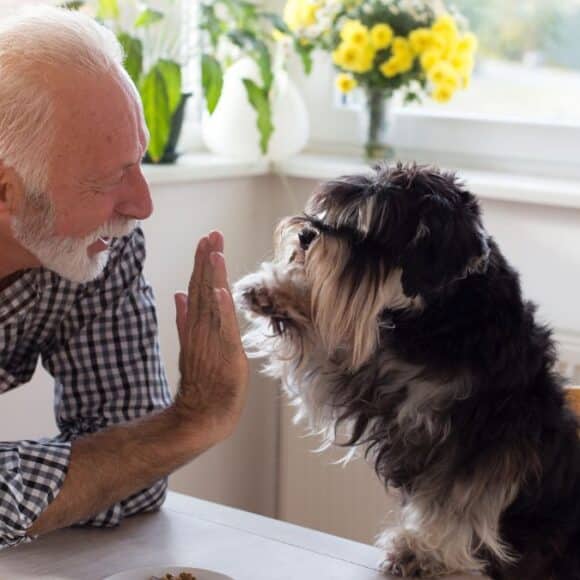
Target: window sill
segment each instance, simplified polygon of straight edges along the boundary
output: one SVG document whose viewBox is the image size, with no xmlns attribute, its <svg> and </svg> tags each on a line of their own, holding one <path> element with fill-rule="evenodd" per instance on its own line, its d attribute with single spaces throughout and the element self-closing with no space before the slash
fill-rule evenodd
<svg viewBox="0 0 580 580">
<path fill-rule="evenodd" d="M 143 164 L 143 171 L 148 183 L 153 186 L 180 184 L 222 179 L 231 179 L 243 177 L 261 176 L 269 173 L 269 163 L 265 161 L 246 162 L 222 157 L 206 152 L 199 152 L 184 155 L 179 158 L 176 164 L 168 165 L 157 165 Z"/>
<path fill-rule="evenodd" d="M 456 171 L 472 192 L 484 199 L 548 206 L 580 209 L 580 181 L 533 177 L 509 173 L 457 169 Z M 288 177 L 324 180 L 350 173 L 365 171 L 369 167 L 363 160 L 350 156 L 323 155 L 310 153 L 304 153 L 277 164 L 274 168 L 275 172 Z"/>
<path fill-rule="evenodd" d="M 263 176 L 273 173 L 287 177 L 320 180 L 327 180 L 338 176 L 367 170 L 368 166 L 363 160 L 354 156 L 327 155 L 311 153 L 303 153 L 282 162 L 272 164 L 265 160 L 248 162 L 224 158 L 205 152 L 187 154 L 180 158 L 177 164 L 161 166 L 144 165 L 144 173 L 150 185 L 172 185 L 226 179 Z M 533 177 L 510 173 L 458 169 L 457 172 L 472 192 L 482 198 L 508 202 L 576 209 L 580 209 L 580 182 L 573 180 Z"/>
</svg>

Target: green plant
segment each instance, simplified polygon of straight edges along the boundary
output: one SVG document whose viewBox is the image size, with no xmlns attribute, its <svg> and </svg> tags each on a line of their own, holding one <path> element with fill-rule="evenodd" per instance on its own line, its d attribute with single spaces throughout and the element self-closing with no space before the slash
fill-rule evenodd
<svg viewBox="0 0 580 580">
<path fill-rule="evenodd" d="M 175 24 L 179 22 L 178 13 L 179 0 L 165 0 L 167 10 L 163 12 L 149 7 L 145 1 L 125 0 L 121 3 L 117 0 L 85 1 L 66 2 L 62 6 L 71 9 L 86 11 L 114 31 L 125 52 L 124 67 L 138 89 L 142 100 L 145 119 L 150 133 L 150 140 L 146 159 L 155 163 L 165 160 L 175 132 L 175 123 L 181 123 L 183 105 L 188 95 L 182 95 L 182 69 L 177 57 L 178 47 L 174 39 L 179 36 L 175 30 Z"/>
<path fill-rule="evenodd" d="M 249 57 L 256 63 L 260 74 L 259 82 L 249 78 L 243 79 L 248 101 L 257 114 L 257 126 L 260 136 L 260 147 L 262 152 L 266 154 L 274 128 L 272 117 L 272 95 L 274 80 L 276 37 L 290 32 L 281 17 L 273 13 L 260 10 L 254 3 L 246 0 L 201 0 L 201 28 L 205 33 L 206 41 L 201 60 L 202 72 L 202 86 L 208 112 L 212 114 L 215 110 L 221 97 L 225 70 L 240 58 Z M 308 67 L 308 60 L 305 56 L 303 63 Z"/>
</svg>

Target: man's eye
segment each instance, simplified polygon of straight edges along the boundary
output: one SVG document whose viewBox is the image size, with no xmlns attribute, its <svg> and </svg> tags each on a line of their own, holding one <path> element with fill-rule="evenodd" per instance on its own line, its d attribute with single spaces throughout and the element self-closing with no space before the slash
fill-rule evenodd
<svg viewBox="0 0 580 580">
<path fill-rule="evenodd" d="M 317 234 L 315 230 L 307 228 L 304 228 L 298 235 L 300 245 L 303 250 L 307 250 L 310 245 Z"/>
</svg>

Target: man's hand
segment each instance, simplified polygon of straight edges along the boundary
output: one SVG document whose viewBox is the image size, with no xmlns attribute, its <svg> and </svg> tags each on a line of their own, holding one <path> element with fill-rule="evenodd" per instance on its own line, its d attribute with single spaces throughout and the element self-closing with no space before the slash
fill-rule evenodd
<svg viewBox="0 0 580 580">
<path fill-rule="evenodd" d="M 198 431 L 201 422 L 219 441 L 232 433 L 241 414 L 246 399 L 248 379 L 248 361 L 242 346 L 233 301 L 228 284 L 223 249 L 223 236 L 218 232 L 212 232 L 209 236 L 201 239 L 196 250 L 194 269 L 189 283 L 188 294 L 180 293 L 175 294 L 178 330 L 181 348 L 180 359 L 181 382 L 174 406 L 180 417 Z"/>
<path fill-rule="evenodd" d="M 120 425 L 113 425 L 99 432 L 80 437 L 73 442 L 68 472 L 60 493 L 27 531 L 31 535 L 43 534 L 93 516 L 117 502 L 147 487 L 187 463 L 230 435 L 236 426 L 245 402 L 248 378 L 248 363 L 242 347 L 232 298 L 228 286 L 223 252 L 223 237 L 216 232 L 202 239 L 197 249 L 194 269 L 189 286 L 189 295 L 178 293 L 175 297 L 177 309 L 177 323 L 181 347 L 181 384 L 174 404 L 167 409 Z"/>
</svg>

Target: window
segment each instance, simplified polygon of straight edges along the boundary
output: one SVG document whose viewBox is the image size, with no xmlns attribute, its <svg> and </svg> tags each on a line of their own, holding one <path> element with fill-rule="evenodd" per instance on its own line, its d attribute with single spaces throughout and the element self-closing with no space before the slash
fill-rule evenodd
<svg viewBox="0 0 580 580">
<path fill-rule="evenodd" d="M 459 168 L 464 167 L 563 177 L 580 177 L 580 105 L 580 37 L 576 34 L 580 26 L 580 0 L 446 0 L 446 5 L 454 4 L 467 18 L 480 39 L 479 61 L 469 90 L 458 93 L 450 104 L 440 105 L 427 100 L 420 106 L 393 107 L 390 138 L 400 156 Z M 356 111 L 338 106 L 333 87 L 334 76 L 330 59 L 320 54 L 316 56 L 314 74 L 306 79 L 297 64 L 291 68 L 310 111 L 312 148 L 329 152 L 360 153 L 363 136 Z M 285 0 L 268 0 L 271 10 L 282 11 Z"/>
<path fill-rule="evenodd" d="M 580 38 L 577 33 L 580 28 L 580 0 L 519 0 L 513 3 L 502 0 L 452 0 L 458 9 L 467 17 L 480 42 L 478 61 L 471 86 L 467 91 L 460 91 L 451 103 L 443 108 L 450 112 L 467 115 L 479 115 L 516 120 L 532 120 L 559 124 L 580 123 Z M 442 108 L 427 102 L 424 109 L 441 110 Z"/>
<path fill-rule="evenodd" d="M 471 85 L 468 90 L 458 92 L 451 103 L 442 106 L 428 100 L 421 106 L 398 108 L 395 113 L 393 139 L 403 149 L 426 151 L 429 159 L 434 153 L 455 164 L 561 177 L 580 177 L 578 158 L 580 146 L 580 38 L 576 33 L 580 24 L 580 0 L 519 0 L 515 2 L 500 0 L 452 0 L 458 9 L 467 17 L 480 42 L 478 58 Z"/>
</svg>

